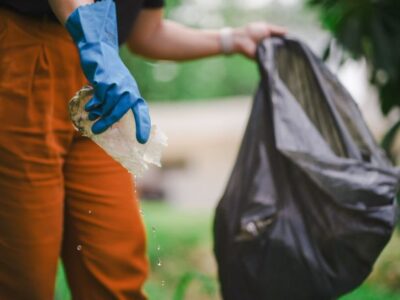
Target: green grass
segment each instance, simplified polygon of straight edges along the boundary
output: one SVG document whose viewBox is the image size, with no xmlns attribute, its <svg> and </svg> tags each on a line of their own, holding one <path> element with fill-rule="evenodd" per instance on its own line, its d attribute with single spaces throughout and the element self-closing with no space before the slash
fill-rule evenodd
<svg viewBox="0 0 400 300">
<path fill-rule="evenodd" d="M 400 294 L 398 293 L 392 292 L 388 289 L 372 285 L 366 284 L 361 287 L 357 289 L 353 292 L 345 296 L 340 298 L 340 300 L 399 300 L 400 298 Z"/>
<path fill-rule="evenodd" d="M 217 294 L 214 264 L 212 255 L 211 232 L 211 214 L 204 212 L 196 212 L 196 210 L 190 212 L 177 209 L 164 205 L 154 203 L 143 205 L 144 216 L 148 235 L 148 251 L 150 259 L 152 272 L 150 279 L 145 287 L 150 299 L 164 300 L 179 299 L 180 288 L 190 285 L 188 292 L 192 293 L 190 299 L 213 299 L 211 293 Z M 159 259 L 162 263 L 161 267 L 157 265 Z M 196 295 L 193 295 L 192 288 L 196 291 Z M 157 230 L 153 233 L 152 226 Z M 156 250 L 160 246 L 160 251 Z M 165 282 L 164 286 L 161 282 Z"/>
<path fill-rule="evenodd" d="M 158 203 L 145 203 L 143 207 L 145 223 L 148 234 L 148 251 L 151 267 L 151 274 L 145 288 L 150 300 L 215 300 L 219 299 L 215 263 L 212 251 L 212 233 L 211 228 L 213 212 L 201 211 L 196 210 L 188 211 Z M 399 249 L 400 243 L 399 232 L 397 232 L 377 263 L 372 274 L 365 284 L 353 292 L 341 298 L 341 300 L 400 300 L 399 284 L 400 280 L 400 253 Z M 57 287 L 56 300 L 66 300 L 70 299 L 61 268 L 57 280 Z M 161 260 L 161 266 L 157 265 Z"/>
<path fill-rule="evenodd" d="M 146 203 L 142 205 L 148 238 L 148 252 L 151 268 L 151 274 L 145 288 L 147 294 L 151 300 L 192 299 L 190 300 L 217 299 L 217 282 L 215 276 L 215 264 L 212 256 L 211 227 L 212 216 L 208 213 L 195 211 L 191 212 L 175 209 L 169 206 L 157 203 Z M 66 284 L 61 266 L 57 279 L 56 300 L 71 300 Z M 162 266 L 157 266 L 160 261 Z"/>
</svg>

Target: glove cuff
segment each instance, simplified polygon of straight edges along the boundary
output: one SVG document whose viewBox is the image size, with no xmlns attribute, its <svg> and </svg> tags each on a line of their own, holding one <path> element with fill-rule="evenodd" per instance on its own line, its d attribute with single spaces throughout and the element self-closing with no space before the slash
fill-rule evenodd
<svg viewBox="0 0 400 300">
<path fill-rule="evenodd" d="M 74 10 L 67 19 L 65 25 L 66 28 L 72 37 L 78 48 L 82 48 L 86 44 L 91 44 L 105 42 L 117 50 L 118 48 L 118 39 L 117 22 L 115 1 L 111 0 L 103 0 L 90 4 L 81 6 Z"/>
</svg>

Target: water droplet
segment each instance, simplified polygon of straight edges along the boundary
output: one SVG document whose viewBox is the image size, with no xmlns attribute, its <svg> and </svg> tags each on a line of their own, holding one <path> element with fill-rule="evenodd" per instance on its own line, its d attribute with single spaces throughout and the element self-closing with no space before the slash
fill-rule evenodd
<svg viewBox="0 0 400 300">
<path fill-rule="evenodd" d="M 153 226 L 151 228 L 153 236 L 155 240 L 156 246 L 157 244 L 156 249 L 157 250 L 155 251 L 160 252 L 161 248 L 161 247 L 158 243 L 157 239 L 156 228 L 157 227 Z M 162 265 L 162 263 L 159 255 L 157 253 L 157 266 L 161 267 Z"/>
<path fill-rule="evenodd" d="M 165 285 L 165 281 L 163 279 L 161 282 L 161 286 L 164 287 Z"/>
<path fill-rule="evenodd" d="M 78 245 L 76 249 L 79 251 L 83 250 L 82 249 L 82 246 L 80 245 Z"/>
</svg>

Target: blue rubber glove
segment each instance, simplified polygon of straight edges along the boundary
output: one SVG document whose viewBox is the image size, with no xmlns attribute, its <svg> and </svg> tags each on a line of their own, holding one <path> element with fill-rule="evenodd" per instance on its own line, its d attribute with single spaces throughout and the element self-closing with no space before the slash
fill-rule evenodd
<svg viewBox="0 0 400 300">
<path fill-rule="evenodd" d="M 68 18 L 65 25 L 79 50 L 81 65 L 84 73 L 89 82 L 94 86 L 95 96 L 86 104 L 85 110 L 89 112 L 89 120 L 99 119 L 92 125 L 92 132 L 97 135 L 119 120 L 127 111 L 132 110 L 135 119 L 137 140 L 141 143 L 146 143 L 150 135 L 151 123 L 147 104 L 140 94 L 137 83 L 119 57 L 116 11 L 114 0 L 104 0 L 91 4 L 78 7 Z"/>
</svg>

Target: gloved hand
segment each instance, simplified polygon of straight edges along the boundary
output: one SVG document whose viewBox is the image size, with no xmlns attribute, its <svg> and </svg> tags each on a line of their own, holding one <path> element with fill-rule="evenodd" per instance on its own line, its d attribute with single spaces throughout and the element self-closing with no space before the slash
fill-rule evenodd
<svg viewBox="0 0 400 300">
<path fill-rule="evenodd" d="M 114 0 L 104 0 L 91 4 L 78 7 L 68 18 L 65 25 L 79 50 L 81 65 L 84 73 L 89 82 L 94 86 L 95 96 L 86 104 L 85 110 L 89 112 L 89 120 L 99 118 L 92 126 L 93 133 L 97 134 L 102 132 L 121 118 L 127 111 L 132 110 L 135 119 L 137 140 L 141 143 L 146 143 L 150 135 L 151 123 L 147 104 L 140 94 L 137 83 L 119 57 L 116 11 Z"/>
</svg>

